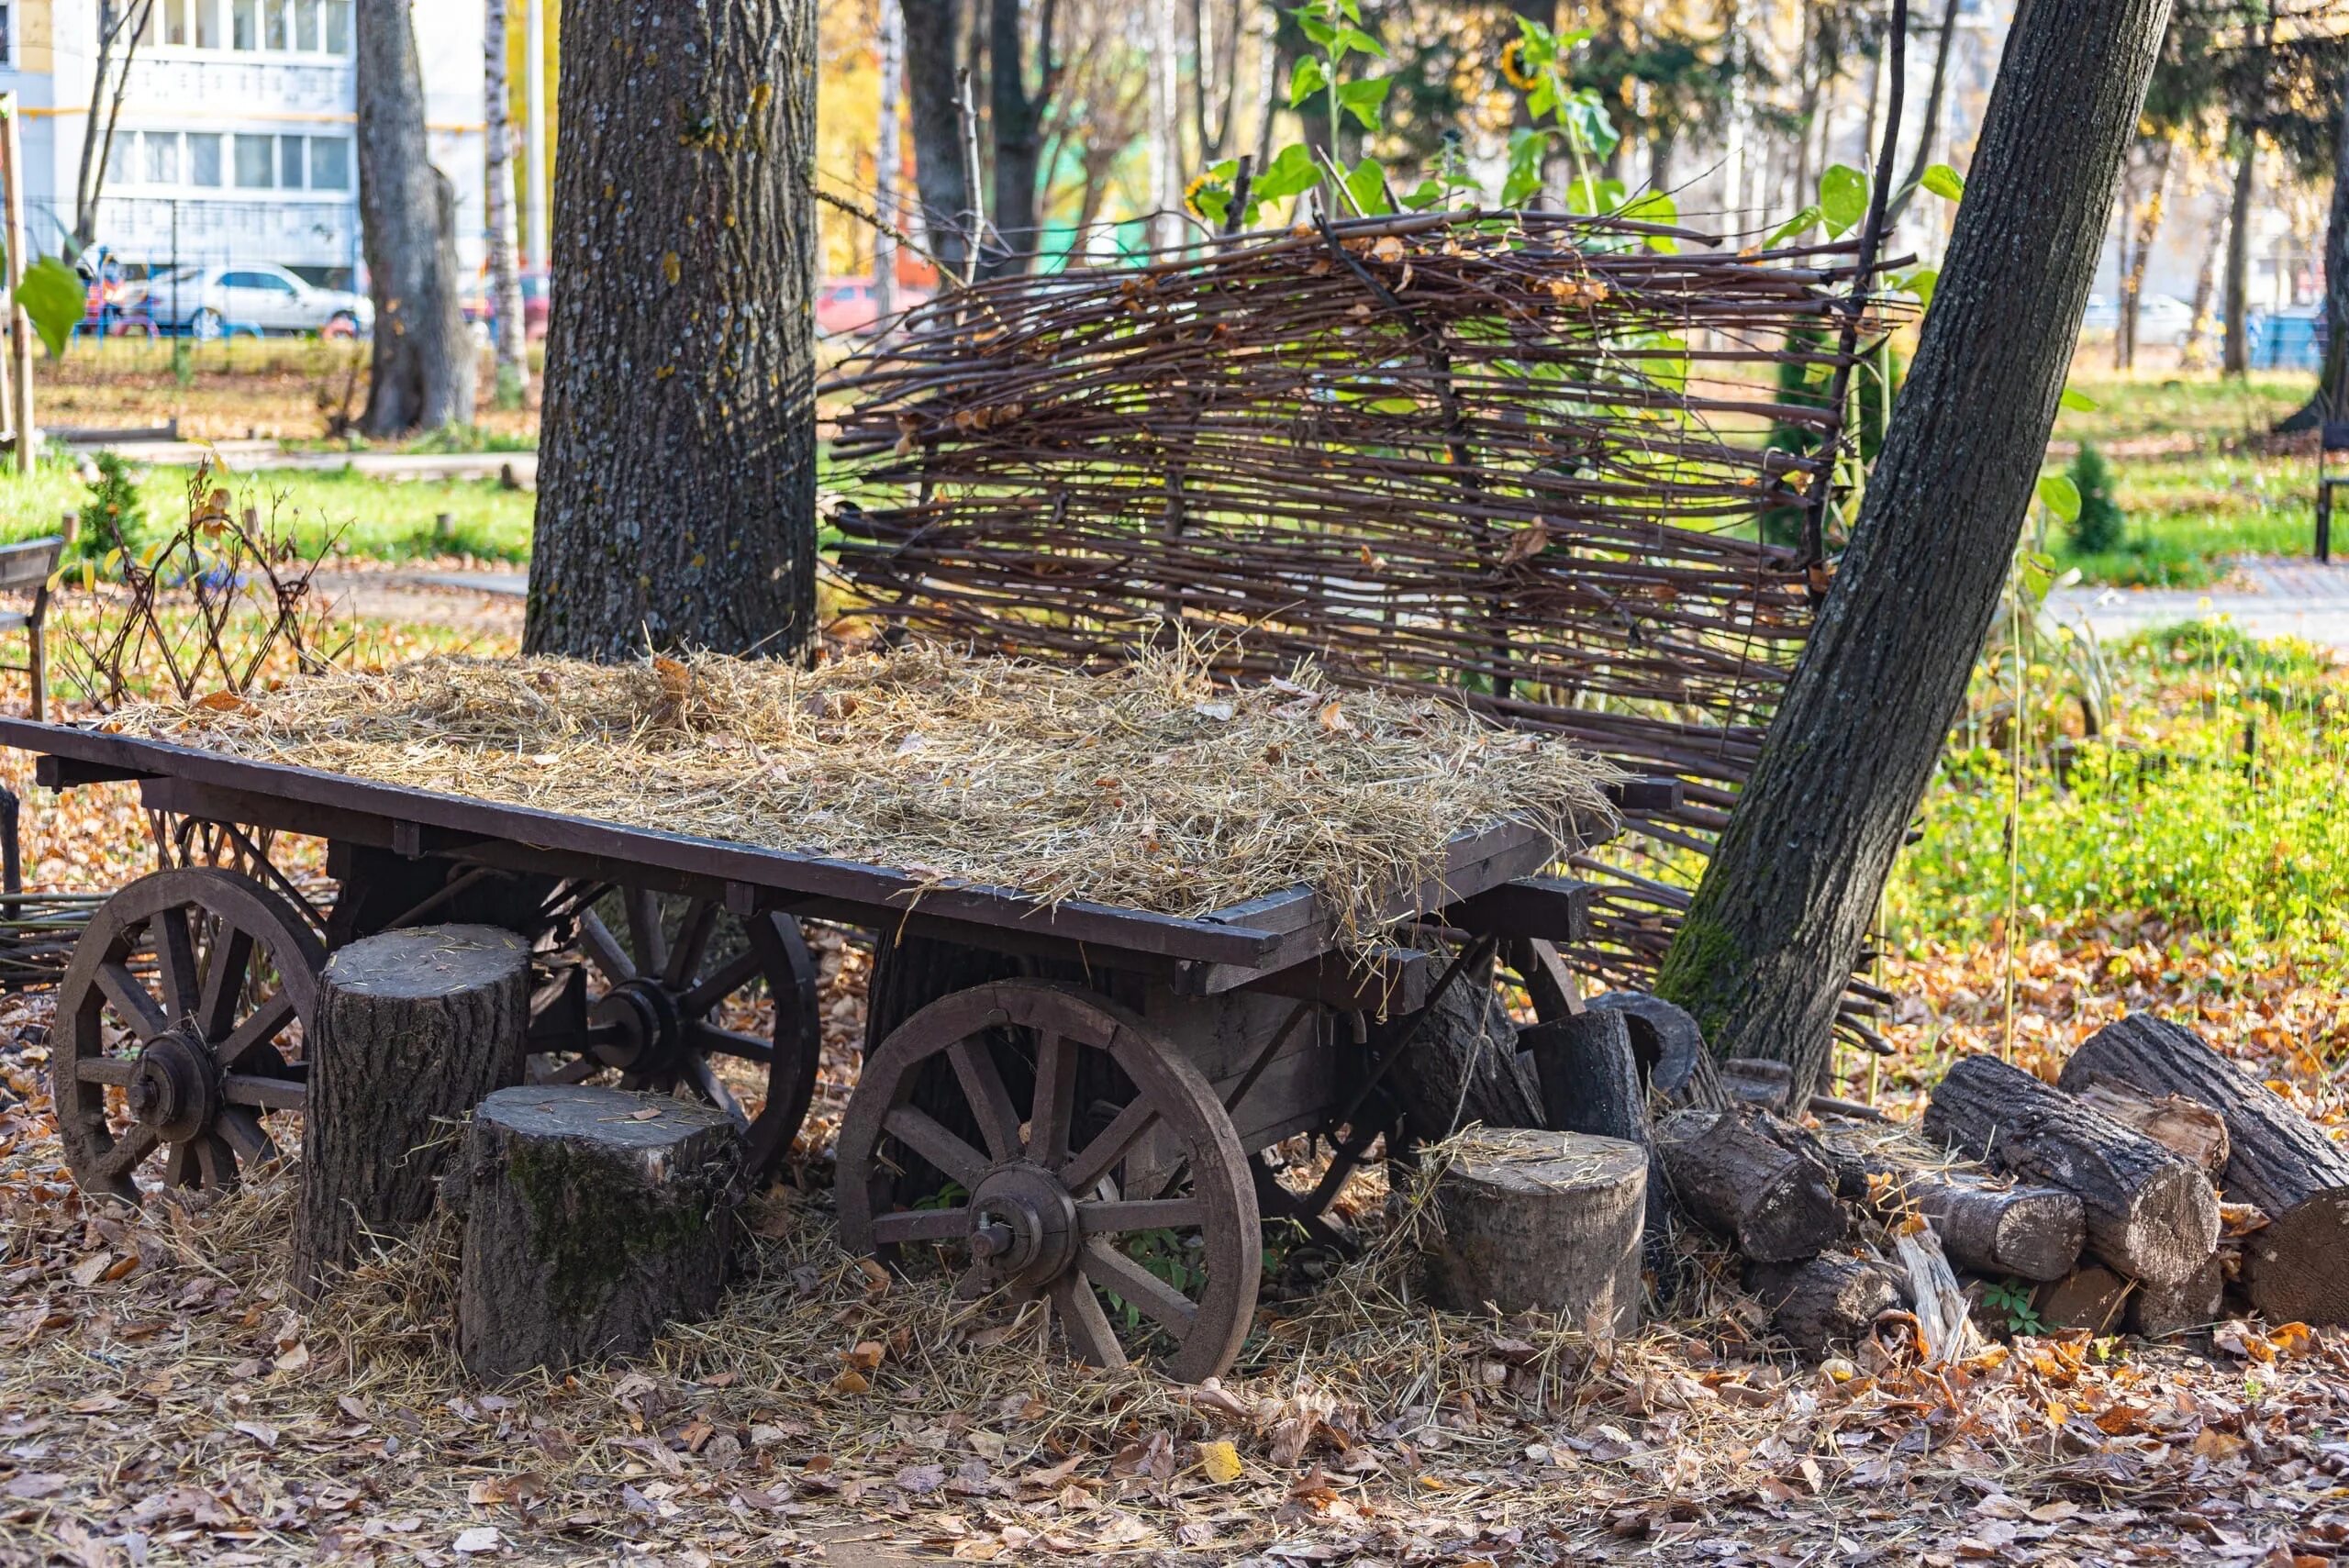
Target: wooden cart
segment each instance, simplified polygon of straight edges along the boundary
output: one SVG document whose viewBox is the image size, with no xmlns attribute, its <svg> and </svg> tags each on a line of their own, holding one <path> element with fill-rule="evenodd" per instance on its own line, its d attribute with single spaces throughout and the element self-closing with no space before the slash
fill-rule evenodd
<svg viewBox="0 0 2349 1568">
<path fill-rule="evenodd" d="M 265 1118 L 306 1105 L 300 1043 L 328 951 L 373 931 L 428 921 L 480 920 L 525 930 L 542 954 L 526 1073 L 542 1082 L 596 1081 L 703 1095 L 736 1115 L 763 1172 L 781 1162 L 810 1102 L 819 1044 L 816 976 L 797 920 L 841 921 L 874 934 L 874 1032 L 839 1139 L 835 1189 L 844 1245 L 951 1265 L 969 1291 L 1047 1299 L 1076 1353 L 1105 1365 L 1143 1349 L 1172 1376 L 1197 1380 L 1227 1366 L 1249 1330 L 1268 1218 L 1334 1241 L 1320 1218 L 1345 1176 L 1398 1115 L 1381 1084 L 1423 1034 L 1436 1000 L 1500 949 L 1545 1013 L 1575 1006 L 1573 983 L 1555 954 L 1584 917 L 1581 888 L 1542 875 L 1569 846 L 1512 823 L 1455 838 L 1440 878 L 1397 893 L 1388 909 L 1436 940 L 1361 955 L 1346 951 L 1335 914 L 1302 887 L 1186 919 L 1079 901 L 1046 905 L 1013 891 L 458 797 L 66 726 L 0 718 L 0 743 L 39 753 L 38 781 L 52 788 L 135 779 L 177 862 L 116 892 L 89 924 L 63 979 L 51 1045 L 56 1113 L 73 1175 L 86 1190 L 136 1197 L 135 1172 L 152 1160 L 170 1183 L 219 1186 L 274 1150 Z M 325 839 L 336 892 L 322 910 L 269 862 L 277 832 Z M 1310 1190 L 1285 1184 L 1266 1151 L 1303 1133 L 1327 1137 L 1335 1154 Z M 1675 784 L 1621 785 L 1618 804 L 1642 811 L 1669 805 Z"/>
</svg>

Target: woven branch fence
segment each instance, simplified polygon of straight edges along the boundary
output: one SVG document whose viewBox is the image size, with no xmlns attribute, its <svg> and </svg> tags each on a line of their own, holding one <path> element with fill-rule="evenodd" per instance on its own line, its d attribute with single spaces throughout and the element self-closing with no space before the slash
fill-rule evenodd
<svg viewBox="0 0 2349 1568">
<path fill-rule="evenodd" d="M 1798 362 L 1823 386 L 1834 373 L 1848 313 L 1878 309 L 1854 243 L 1733 255 L 1683 229 L 1540 214 L 1459 214 L 1351 221 L 1247 237 L 1139 266 L 1004 278 L 938 296 L 836 378 L 838 567 L 853 603 L 894 629 L 1067 662 L 1109 662 L 1179 627 L 1211 645 L 1231 674 L 1279 674 L 1309 658 L 1338 684 L 1442 685 L 1502 723 L 1570 735 L 1635 771 L 1686 780 L 1685 803 L 1586 872 L 1606 884 L 1581 965 L 1619 983 L 1652 969 L 1743 779 L 1809 628 L 1813 571 L 1796 550 L 1763 542 L 1760 517 L 1823 504 L 1842 423 L 1827 397 L 1780 395 L 1780 366 Z M 1765 446 L 1773 425 L 1809 433 L 1794 451 Z"/>
</svg>

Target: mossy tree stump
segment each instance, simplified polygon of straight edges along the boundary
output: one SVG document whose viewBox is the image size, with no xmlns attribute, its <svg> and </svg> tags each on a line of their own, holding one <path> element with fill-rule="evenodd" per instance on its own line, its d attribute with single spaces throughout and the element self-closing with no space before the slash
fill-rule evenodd
<svg viewBox="0 0 2349 1568">
<path fill-rule="evenodd" d="M 513 932 L 487 925 L 403 928 L 360 940 L 334 952 L 322 970 L 315 1029 L 306 1045 L 308 1084 L 294 1279 L 298 1288 L 312 1295 L 372 1237 L 396 1237 L 431 1212 L 437 1178 L 458 1122 L 494 1089 L 519 1080 L 529 1013 L 529 941 Z"/>
<path fill-rule="evenodd" d="M 705 1318 L 718 1303 L 732 1239 L 734 1205 L 740 1200 L 742 1151 L 739 1131 L 723 1111 L 665 1095 L 584 1086 L 545 1085 L 500 1090 L 477 1108 L 448 1196 L 465 1212 L 458 1305 L 460 1353 L 469 1372 L 484 1380 L 646 1353 L 664 1324 Z"/>
</svg>

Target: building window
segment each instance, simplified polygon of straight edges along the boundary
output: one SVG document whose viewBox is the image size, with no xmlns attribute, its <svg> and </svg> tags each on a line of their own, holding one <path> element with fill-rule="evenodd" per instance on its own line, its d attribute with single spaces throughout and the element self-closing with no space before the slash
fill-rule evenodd
<svg viewBox="0 0 2349 1568">
<path fill-rule="evenodd" d="M 328 54 L 342 55 L 351 52 L 351 0 L 324 0 L 324 49 Z"/>
<path fill-rule="evenodd" d="M 266 135 L 239 134 L 234 137 L 235 157 L 235 184 L 240 188 L 267 189 L 273 185 L 276 138 Z"/>
<path fill-rule="evenodd" d="M 142 132 L 143 163 L 146 183 L 157 185 L 175 185 L 180 183 L 181 172 L 180 138 L 178 132 Z"/>
<path fill-rule="evenodd" d="M 14 63 L 13 53 L 15 8 L 13 5 L 0 4 L 0 62 Z"/>
<path fill-rule="evenodd" d="M 232 33 L 232 47 L 239 50 L 254 50 L 260 49 L 259 13 L 259 0 L 231 0 Z"/>
<path fill-rule="evenodd" d="M 279 188 L 299 190 L 306 184 L 304 166 L 304 139 L 296 136 L 279 137 Z"/>
<path fill-rule="evenodd" d="M 320 30 L 319 0 L 294 0 L 294 47 L 300 52 L 315 52 L 320 48 Z"/>
<path fill-rule="evenodd" d="M 117 131 L 106 147 L 106 175 L 107 183 L 117 185 L 128 184 L 135 181 L 137 170 L 136 133 Z"/>
<path fill-rule="evenodd" d="M 313 137 L 308 139 L 309 159 L 308 163 L 309 185 L 313 190 L 346 191 L 351 188 L 351 144 L 349 139 L 338 137 Z"/>
<path fill-rule="evenodd" d="M 156 42 L 173 47 L 186 47 L 192 43 L 189 28 L 190 20 L 190 0 L 156 0 L 155 12 L 160 37 Z"/>
<path fill-rule="evenodd" d="M 265 46 L 271 50 L 284 51 L 291 47 L 287 0 L 263 0 L 264 11 L 264 33 Z"/>
<path fill-rule="evenodd" d="M 187 134 L 188 183 L 194 186 L 217 188 L 222 184 L 221 134 L 195 132 Z"/>
<path fill-rule="evenodd" d="M 190 0 L 194 15 L 195 43 L 199 49 L 217 50 L 223 46 L 220 16 L 220 0 Z"/>
</svg>

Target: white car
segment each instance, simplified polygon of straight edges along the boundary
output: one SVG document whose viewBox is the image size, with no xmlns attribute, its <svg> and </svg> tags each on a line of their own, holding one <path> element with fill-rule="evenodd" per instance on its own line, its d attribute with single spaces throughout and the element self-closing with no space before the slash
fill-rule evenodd
<svg viewBox="0 0 2349 1568">
<path fill-rule="evenodd" d="M 179 273 L 161 272 L 148 280 L 143 303 L 160 330 L 209 339 L 229 333 L 317 332 L 328 336 L 355 336 L 372 330 L 374 310 L 368 297 L 347 291 L 317 288 L 284 268 L 273 264 L 251 262 L 184 269 Z"/>
</svg>

